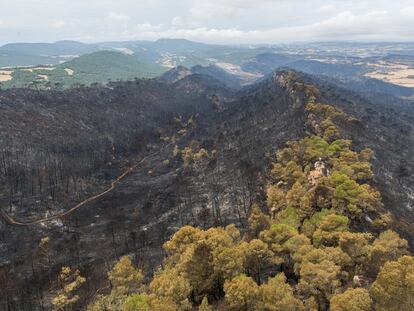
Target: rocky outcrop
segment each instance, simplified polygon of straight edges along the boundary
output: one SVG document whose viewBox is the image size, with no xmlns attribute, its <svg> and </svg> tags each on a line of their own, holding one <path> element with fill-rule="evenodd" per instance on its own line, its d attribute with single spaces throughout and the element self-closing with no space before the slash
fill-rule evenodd
<svg viewBox="0 0 414 311">
<path fill-rule="evenodd" d="M 310 184 L 314 186 L 318 184 L 321 179 L 321 178 L 329 176 L 329 170 L 326 165 L 322 160 L 323 159 L 318 159 L 320 160 L 316 162 L 315 161 L 313 170 L 310 171 L 307 177 Z"/>
</svg>

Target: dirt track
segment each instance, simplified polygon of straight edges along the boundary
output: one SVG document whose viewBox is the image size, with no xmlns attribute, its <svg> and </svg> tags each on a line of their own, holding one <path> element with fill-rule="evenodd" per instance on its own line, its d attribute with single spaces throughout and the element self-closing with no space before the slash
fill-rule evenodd
<svg viewBox="0 0 414 311">
<path fill-rule="evenodd" d="M 81 207 L 97 199 L 114 190 L 117 184 L 133 171 L 149 157 L 157 154 L 167 146 L 164 146 L 158 151 L 145 157 L 141 160 L 132 166 L 127 169 L 119 176 L 115 180 L 111 182 L 111 186 L 109 188 L 102 192 L 92 196 L 82 201 L 68 210 L 49 217 L 44 218 L 32 221 L 24 222 L 26 221 L 20 221 L 7 214 L 4 210 L 0 209 L 0 214 L 6 222 L 7 224 L 17 226 L 29 226 L 43 223 L 55 220 L 66 216 L 71 214 L 77 210 Z"/>
</svg>

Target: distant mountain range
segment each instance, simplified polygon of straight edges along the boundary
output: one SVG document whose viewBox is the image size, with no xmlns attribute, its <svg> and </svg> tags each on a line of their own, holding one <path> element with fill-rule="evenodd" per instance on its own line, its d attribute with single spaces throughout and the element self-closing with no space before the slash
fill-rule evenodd
<svg viewBox="0 0 414 311">
<path fill-rule="evenodd" d="M 166 62 L 171 61 L 171 66 L 177 64 L 189 65 L 198 63 L 205 55 L 210 55 L 210 51 L 223 49 L 223 47 L 219 46 L 193 42 L 181 39 L 161 39 L 154 42 L 144 41 L 109 42 L 89 44 L 73 41 L 60 41 L 53 43 L 11 43 L 0 47 L 0 67 L 28 66 L 47 65 L 55 65 L 72 58 L 85 54 L 106 50 L 112 50 L 134 55 L 143 61 L 152 62 L 164 60 Z M 191 54 L 204 54 L 199 59 L 196 57 L 192 60 Z"/>
<path fill-rule="evenodd" d="M 276 46 L 230 46 L 206 44 L 180 39 L 161 39 L 153 42 L 146 41 L 105 42 L 89 44 L 73 41 L 60 41 L 53 43 L 11 43 L 0 47 L 0 84 L 1 88 L 25 87 L 48 88 L 65 88 L 75 85 L 90 85 L 94 83 L 106 83 L 110 81 L 160 77 L 165 80 L 182 78 L 189 74 L 199 74 L 213 77 L 229 88 L 236 89 L 244 85 L 256 83 L 275 70 L 289 68 L 315 75 L 344 87 L 359 91 L 365 91 L 403 97 L 414 97 L 414 44 L 396 44 L 394 49 L 388 44 L 377 44 L 375 50 L 370 44 L 350 43 L 315 43 L 304 45 Z"/>
</svg>

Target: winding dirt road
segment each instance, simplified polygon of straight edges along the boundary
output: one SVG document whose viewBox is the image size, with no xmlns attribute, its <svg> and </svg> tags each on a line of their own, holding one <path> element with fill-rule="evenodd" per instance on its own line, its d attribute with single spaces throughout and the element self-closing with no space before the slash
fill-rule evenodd
<svg viewBox="0 0 414 311">
<path fill-rule="evenodd" d="M 114 190 L 117 184 L 133 171 L 140 165 L 149 157 L 157 154 L 167 146 L 165 146 L 156 152 L 145 157 L 141 160 L 132 166 L 127 169 L 119 176 L 115 180 L 111 182 L 111 186 L 109 188 L 102 192 L 92 196 L 82 201 L 68 210 L 48 217 L 32 221 L 24 222 L 25 221 L 20 221 L 7 214 L 4 210 L 0 209 L 0 214 L 6 222 L 7 224 L 17 226 L 29 226 L 43 223 L 52 221 L 66 216 L 71 214 L 77 210 L 81 207 L 97 199 Z"/>
</svg>

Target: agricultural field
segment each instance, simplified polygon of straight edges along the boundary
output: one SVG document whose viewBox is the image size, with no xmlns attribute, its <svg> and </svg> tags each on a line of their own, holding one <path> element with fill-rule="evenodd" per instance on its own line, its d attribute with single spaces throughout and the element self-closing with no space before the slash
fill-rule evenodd
<svg viewBox="0 0 414 311">
<path fill-rule="evenodd" d="M 391 62 L 382 61 L 372 64 L 367 65 L 375 70 L 367 73 L 366 76 L 372 78 L 384 81 L 385 82 L 407 87 L 414 87 L 414 64 L 408 64 L 401 62 Z"/>
</svg>

